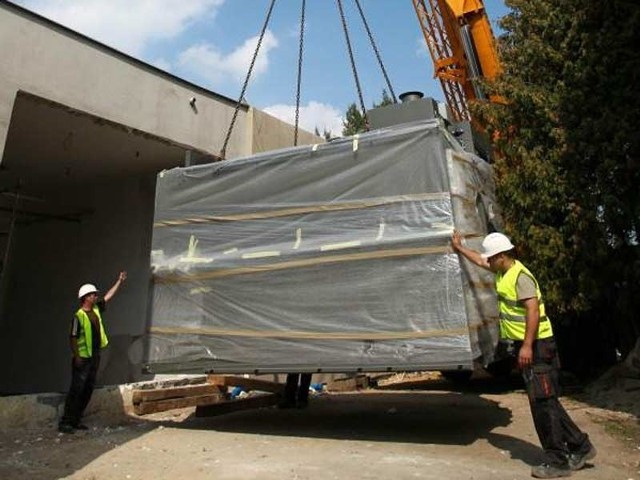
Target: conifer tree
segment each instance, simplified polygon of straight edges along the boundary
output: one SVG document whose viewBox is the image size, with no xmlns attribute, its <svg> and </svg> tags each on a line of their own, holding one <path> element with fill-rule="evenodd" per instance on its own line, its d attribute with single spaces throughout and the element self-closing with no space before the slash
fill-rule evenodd
<svg viewBox="0 0 640 480">
<path fill-rule="evenodd" d="M 367 127 L 365 119 L 363 114 L 354 102 L 353 103 L 348 106 L 345 116 L 345 120 L 343 123 L 343 127 L 342 136 L 349 136 L 366 131 Z M 373 102 L 373 108 L 389 105 L 394 103 L 392 99 L 389 95 L 385 88 L 383 89 L 381 99 L 379 103 Z"/>
<path fill-rule="evenodd" d="M 559 323 L 565 322 L 596 335 L 602 343 L 608 338 L 625 354 L 640 335 L 639 296 L 632 293 L 640 283 L 640 254 L 638 244 L 640 221 L 640 134 L 636 131 L 640 121 L 640 96 L 635 85 L 640 76 L 640 58 L 636 46 L 640 40 L 640 9 L 632 1 L 570 0 L 506 0 L 512 12 L 500 22 L 506 33 L 498 40 L 503 74 L 487 88 L 505 100 L 505 104 L 474 104 L 471 111 L 492 137 L 497 154 L 494 163 L 498 196 L 504 211 L 507 232 L 521 248 L 520 253 L 545 287 L 547 308 Z"/>
</svg>

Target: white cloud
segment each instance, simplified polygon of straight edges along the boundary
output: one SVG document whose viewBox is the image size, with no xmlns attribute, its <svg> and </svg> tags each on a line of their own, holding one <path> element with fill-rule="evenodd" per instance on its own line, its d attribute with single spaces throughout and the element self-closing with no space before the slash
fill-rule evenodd
<svg viewBox="0 0 640 480">
<path fill-rule="evenodd" d="M 255 36 L 248 39 L 229 54 L 225 55 L 214 45 L 204 43 L 195 45 L 190 47 L 179 55 L 178 63 L 184 68 L 201 77 L 211 84 L 217 86 L 230 79 L 236 82 L 242 81 L 247 74 L 259 37 Z M 255 63 L 251 78 L 254 79 L 267 70 L 269 63 L 269 57 L 270 51 L 277 47 L 279 42 L 271 31 L 267 30 L 263 39 L 259 53 Z"/>
<path fill-rule="evenodd" d="M 307 105 L 300 107 L 300 128 L 313 133 L 316 127 L 322 135 L 324 130 L 330 131 L 332 136 L 342 136 L 343 120 L 342 112 L 338 109 L 330 105 L 314 101 L 310 101 Z M 263 108 L 265 112 L 281 120 L 291 124 L 295 124 L 295 105 L 277 104 Z"/>
<path fill-rule="evenodd" d="M 25 0 L 20 3 L 27 8 L 92 38 L 131 55 L 140 56 L 149 43 L 158 40 L 174 38 L 183 32 L 193 22 L 205 16 L 210 19 L 214 16 L 224 0 L 55 0 Z"/>
</svg>

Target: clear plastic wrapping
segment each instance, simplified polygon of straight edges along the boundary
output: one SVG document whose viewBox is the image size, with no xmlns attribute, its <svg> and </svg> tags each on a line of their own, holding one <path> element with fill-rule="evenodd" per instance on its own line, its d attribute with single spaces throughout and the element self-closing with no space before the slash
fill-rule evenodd
<svg viewBox="0 0 640 480">
<path fill-rule="evenodd" d="M 485 183 L 489 166 L 461 150 L 436 120 L 390 128 L 314 146 L 296 147 L 231 161 L 165 171 L 158 176 L 151 262 L 153 282 L 149 332 L 144 339 L 147 363 L 153 372 L 211 371 L 237 373 L 313 371 L 334 372 L 468 368 L 473 361 L 492 356 L 491 315 L 495 314 L 495 296 L 465 291 L 475 287 L 449 244 L 455 218 L 477 230 L 488 229 L 483 210 L 467 199 L 466 184 Z M 481 192 L 491 204 L 493 189 L 479 185 L 471 195 Z"/>
</svg>

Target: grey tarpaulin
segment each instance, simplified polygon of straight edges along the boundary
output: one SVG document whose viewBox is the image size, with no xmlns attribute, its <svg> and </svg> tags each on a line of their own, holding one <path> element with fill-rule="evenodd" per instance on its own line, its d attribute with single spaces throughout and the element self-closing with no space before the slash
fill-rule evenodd
<svg viewBox="0 0 640 480">
<path fill-rule="evenodd" d="M 235 373 L 308 371 L 334 372 L 433 369 L 471 367 L 473 360 L 490 361 L 497 336 L 497 313 L 490 272 L 485 276 L 476 268 L 461 268 L 459 256 L 451 251 L 450 238 L 454 225 L 474 240 L 485 234 L 496 217 L 490 168 L 484 161 L 463 151 L 437 120 L 389 128 L 314 146 L 289 148 L 247 158 L 165 171 L 158 175 L 151 261 L 153 278 L 149 331 L 144 338 L 147 364 L 153 372 L 213 371 Z"/>
</svg>

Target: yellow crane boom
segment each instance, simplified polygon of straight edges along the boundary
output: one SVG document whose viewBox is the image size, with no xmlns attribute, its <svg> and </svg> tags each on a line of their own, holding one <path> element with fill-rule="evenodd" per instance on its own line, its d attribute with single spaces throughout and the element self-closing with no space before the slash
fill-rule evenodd
<svg viewBox="0 0 640 480">
<path fill-rule="evenodd" d="M 478 82 L 480 78 L 494 79 L 500 71 L 500 66 L 495 45 L 495 39 L 482 0 L 412 0 L 426 42 L 433 61 L 435 76 L 440 80 L 448 107 L 455 121 L 471 120 L 469 109 L 469 102 L 487 99 Z"/>
</svg>

